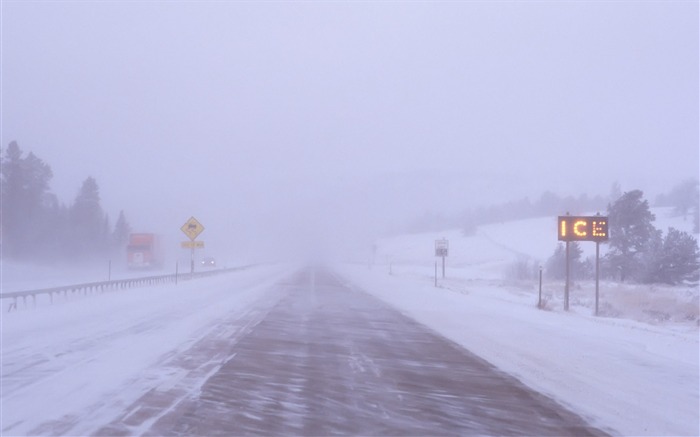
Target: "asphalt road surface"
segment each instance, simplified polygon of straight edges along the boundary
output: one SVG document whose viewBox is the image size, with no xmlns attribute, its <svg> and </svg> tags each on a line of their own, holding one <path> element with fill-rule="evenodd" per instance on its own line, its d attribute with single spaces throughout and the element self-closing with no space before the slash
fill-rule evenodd
<svg viewBox="0 0 700 437">
<path fill-rule="evenodd" d="M 148 423 L 147 435 L 316 435 L 601 435 L 605 433 L 588 425 L 582 418 L 545 396 L 533 391 L 478 357 L 432 332 L 374 297 L 347 286 L 329 271 L 310 269 L 299 273 L 280 286 L 284 295 L 263 319 L 226 351 L 227 360 L 206 382 L 198 394 L 167 408 Z M 119 434 L 119 423 L 113 423 L 99 433 Z"/>
</svg>

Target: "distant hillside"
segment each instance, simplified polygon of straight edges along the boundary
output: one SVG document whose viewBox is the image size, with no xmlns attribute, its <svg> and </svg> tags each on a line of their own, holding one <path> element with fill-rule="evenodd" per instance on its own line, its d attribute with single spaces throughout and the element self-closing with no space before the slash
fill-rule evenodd
<svg viewBox="0 0 700 437">
<path fill-rule="evenodd" d="M 461 229 L 453 229 L 440 232 L 430 232 L 404 235 L 383 239 L 378 242 L 376 262 L 381 263 L 389 262 L 416 265 L 433 265 L 436 259 L 434 255 L 434 240 L 442 238 L 449 239 L 449 265 L 456 267 L 503 264 L 510 262 L 519 257 L 523 257 L 543 262 L 552 255 L 558 244 L 556 230 L 557 216 L 544 218 L 537 218 L 499 223 L 479 226 L 473 235 L 466 237 Z M 670 226 L 686 232 L 692 232 L 692 220 L 673 215 L 673 207 L 651 208 L 656 217 L 655 226 L 665 233 Z M 595 243 L 584 243 L 580 244 L 585 256 L 593 256 L 595 252 Z M 601 256 L 606 252 L 607 245 L 601 244 Z"/>
</svg>

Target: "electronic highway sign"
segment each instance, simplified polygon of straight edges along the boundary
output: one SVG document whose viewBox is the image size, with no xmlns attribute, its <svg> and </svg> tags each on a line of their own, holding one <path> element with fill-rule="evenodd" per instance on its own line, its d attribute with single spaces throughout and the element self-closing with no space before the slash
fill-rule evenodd
<svg viewBox="0 0 700 437">
<path fill-rule="evenodd" d="M 608 218 L 601 216 L 558 216 L 558 241 L 594 241 L 596 242 L 607 241 L 609 236 L 608 227 Z"/>
</svg>

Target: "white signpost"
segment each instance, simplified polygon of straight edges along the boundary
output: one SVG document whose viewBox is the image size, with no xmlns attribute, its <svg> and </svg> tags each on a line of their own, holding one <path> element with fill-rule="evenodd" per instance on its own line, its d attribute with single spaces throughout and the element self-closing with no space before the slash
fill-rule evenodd
<svg viewBox="0 0 700 437">
<path fill-rule="evenodd" d="M 435 240 L 435 257 L 442 257 L 442 278 L 445 279 L 445 259 L 449 253 L 449 241 L 444 238 L 439 240 Z"/>
</svg>

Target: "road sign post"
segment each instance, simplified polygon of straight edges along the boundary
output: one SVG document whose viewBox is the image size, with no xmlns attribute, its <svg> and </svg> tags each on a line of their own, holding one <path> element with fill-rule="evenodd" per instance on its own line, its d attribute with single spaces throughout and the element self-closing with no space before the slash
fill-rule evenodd
<svg viewBox="0 0 700 437">
<path fill-rule="evenodd" d="M 573 241 L 592 241 L 596 243 L 596 294 L 595 315 L 598 316 L 599 302 L 599 248 L 600 242 L 607 241 L 609 237 L 608 224 L 608 218 L 599 215 L 593 216 L 570 216 L 568 212 L 565 216 L 558 216 L 558 240 L 566 242 L 566 275 L 564 305 L 564 309 L 568 311 L 569 307 L 570 269 L 570 258 L 569 244 Z"/>
<path fill-rule="evenodd" d="M 195 274 L 194 273 L 194 259 L 195 249 L 203 247 L 203 242 L 196 242 L 194 241 L 200 233 L 204 231 L 204 227 L 197 219 L 193 217 L 189 218 L 181 228 L 183 233 L 190 238 L 191 242 L 184 242 L 181 246 L 191 248 L 191 275 Z"/>
<path fill-rule="evenodd" d="M 566 272 L 565 277 L 565 287 L 564 306 L 564 310 L 567 311 L 569 310 L 569 303 L 570 281 L 570 241 L 566 241 L 565 246 L 566 246 L 565 255 L 565 264 L 566 262 L 565 269 Z"/>
<path fill-rule="evenodd" d="M 539 268 L 539 287 L 538 304 L 538 308 L 542 309 L 542 274 L 543 270 L 541 265 Z"/>
<path fill-rule="evenodd" d="M 437 260 L 435 263 L 434 280 L 434 286 L 437 287 Z"/>
<path fill-rule="evenodd" d="M 435 256 L 442 257 L 442 278 L 445 279 L 445 259 L 449 253 L 449 241 L 444 238 L 440 240 L 435 240 Z"/>
<path fill-rule="evenodd" d="M 595 316 L 598 316 L 599 312 L 599 257 L 600 259 L 599 253 L 600 243 L 596 241 L 596 277 L 595 282 L 596 280 L 595 293 L 596 293 L 595 298 Z"/>
</svg>

